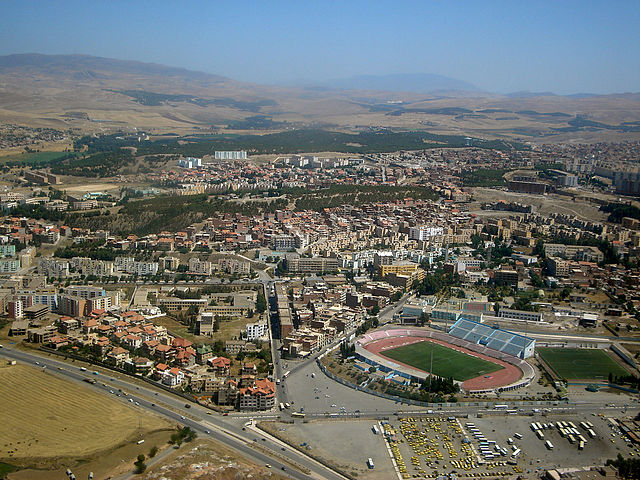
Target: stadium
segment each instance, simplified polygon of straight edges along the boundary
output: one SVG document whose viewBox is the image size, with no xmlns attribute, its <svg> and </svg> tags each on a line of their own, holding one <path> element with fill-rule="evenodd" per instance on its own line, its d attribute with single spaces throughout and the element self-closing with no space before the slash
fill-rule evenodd
<svg viewBox="0 0 640 480">
<path fill-rule="evenodd" d="M 357 339 L 355 355 L 359 360 L 388 374 L 388 378 L 396 377 L 420 381 L 428 377 L 430 371 L 435 375 L 443 377 L 452 377 L 469 394 L 492 393 L 517 389 L 529 385 L 534 378 L 535 372 L 532 366 L 524 360 L 534 354 L 536 340 L 503 330 L 461 318 L 450 328 L 448 333 L 414 328 L 391 328 L 370 332 Z"/>
</svg>

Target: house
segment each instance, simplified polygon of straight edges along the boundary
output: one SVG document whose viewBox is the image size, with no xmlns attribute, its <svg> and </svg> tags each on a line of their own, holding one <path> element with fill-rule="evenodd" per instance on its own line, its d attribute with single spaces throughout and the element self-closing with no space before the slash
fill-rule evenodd
<svg viewBox="0 0 640 480">
<path fill-rule="evenodd" d="M 117 367 L 121 366 L 130 359 L 129 352 L 125 349 L 121 347 L 115 347 L 112 351 L 107 354 L 106 358 L 106 362 Z"/>
<path fill-rule="evenodd" d="M 267 410 L 273 408 L 275 405 L 275 386 L 273 382 L 267 379 L 257 379 L 252 386 L 241 388 L 239 392 L 239 407 L 241 411 L 250 411 Z"/>
<path fill-rule="evenodd" d="M 192 342 L 180 337 L 175 337 L 172 343 L 172 347 L 176 348 L 185 348 L 185 349 L 192 346 L 193 344 Z"/>
<path fill-rule="evenodd" d="M 135 350 L 136 349 L 140 348 L 142 345 L 142 339 L 140 336 L 131 334 L 126 334 L 122 339 L 122 343 L 128 347 Z"/>
<path fill-rule="evenodd" d="M 213 358 L 213 353 L 211 347 L 208 345 L 204 344 L 196 348 L 196 363 L 202 365 L 206 363 L 209 359 Z"/>
<path fill-rule="evenodd" d="M 148 340 L 144 342 L 143 343 L 143 348 L 146 353 L 151 356 L 154 356 L 156 349 L 160 344 L 161 343 L 157 340 Z"/>
<path fill-rule="evenodd" d="M 154 365 L 153 361 L 147 358 L 143 357 L 136 357 L 125 362 L 124 365 L 125 370 L 137 374 L 145 375 L 151 371 Z"/>
<path fill-rule="evenodd" d="M 156 359 L 165 363 L 169 363 L 173 361 L 176 353 L 170 345 L 161 344 L 156 347 L 154 355 Z"/>
<path fill-rule="evenodd" d="M 69 343 L 68 338 L 64 337 L 61 337 L 57 335 L 49 339 L 49 343 L 48 346 L 56 350 L 62 347 L 69 345 Z"/>
<path fill-rule="evenodd" d="M 166 372 L 168 371 L 170 367 L 167 364 L 163 363 L 159 363 L 155 365 L 154 378 L 156 380 L 161 380 Z"/>
<path fill-rule="evenodd" d="M 180 365 L 180 366 L 185 367 L 191 366 L 195 364 L 195 351 L 191 348 L 186 349 L 178 349 L 175 356 L 174 361 Z"/>
<path fill-rule="evenodd" d="M 254 377 L 257 373 L 257 368 L 255 364 L 253 363 L 248 362 L 243 364 L 241 374 L 244 375 L 254 375 Z"/>
<path fill-rule="evenodd" d="M 162 378 L 162 383 L 171 387 L 179 386 L 184 380 L 184 372 L 178 368 L 174 367 L 165 372 Z"/>
<path fill-rule="evenodd" d="M 228 375 L 230 372 L 231 360 L 225 357 L 216 357 L 208 360 L 207 364 L 208 363 L 216 374 L 221 375 Z"/>
</svg>

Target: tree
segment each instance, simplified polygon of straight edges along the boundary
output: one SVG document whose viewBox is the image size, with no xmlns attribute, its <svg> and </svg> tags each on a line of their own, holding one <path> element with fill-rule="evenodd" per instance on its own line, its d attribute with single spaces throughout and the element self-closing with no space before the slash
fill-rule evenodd
<svg viewBox="0 0 640 480">
<path fill-rule="evenodd" d="M 259 290 L 258 295 L 256 302 L 256 311 L 261 314 L 262 313 L 266 311 L 267 307 L 267 303 L 264 295 L 261 290 L 260 292 Z"/>
<path fill-rule="evenodd" d="M 147 466 L 144 462 L 145 458 L 144 454 L 139 454 L 136 461 L 134 462 L 135 468 L 135 472 L 136 474 L 140 474 L 144 472 L 145 471 Z"/>
<path fill-rule="evenodd" d="M 157 454 L 159 449 L 158 448 L 157 446 L 153 446 L 148 454 L 149 458 L 153 458 Z"/>
</svg>

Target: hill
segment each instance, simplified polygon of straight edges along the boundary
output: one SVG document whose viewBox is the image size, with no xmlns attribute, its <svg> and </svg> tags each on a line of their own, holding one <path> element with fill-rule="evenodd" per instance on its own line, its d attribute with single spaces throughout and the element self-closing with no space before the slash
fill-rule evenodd
<svg viewBox="0 0 640 480">
<path fill-rule="evenodd" d="M 344 88 L 267 86 L 241 82 L 218 75 L 155 64 L 79 55 L 54 55 L 24 54 L 0 56 L 0 124 L 15 124 L 83 133 L 143 130 L 152 134 L 237 133 L 261 134 L 298 129 L 322 129 L 351 133 L 388 128 L 397 131 L 420 130 L 442 135 L 468 135 L 481 138 L 514 140 L 530 142 L 625 140 L 640 138 L 640 94 L 558 96 L 546 94 L 523 94 L 501 96 L 478 91 L 466 82 L 436 75 L 359 76 L 334 85 Z"/>
</svg>

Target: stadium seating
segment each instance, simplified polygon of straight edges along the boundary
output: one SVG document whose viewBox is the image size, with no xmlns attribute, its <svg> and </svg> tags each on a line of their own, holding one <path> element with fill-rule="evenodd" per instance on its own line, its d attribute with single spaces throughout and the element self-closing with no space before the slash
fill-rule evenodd
<svg viewBox="0 0 640 480">
<path fill-rule="evenodd" d="M 475 322 L 461 317 L 449 330 L 449 335 L 475 344 L 482 345 L 494 350 L 523 359 L 533 355 L 533 348 L 536 340 L 497 328 Z"/>
</svg>

